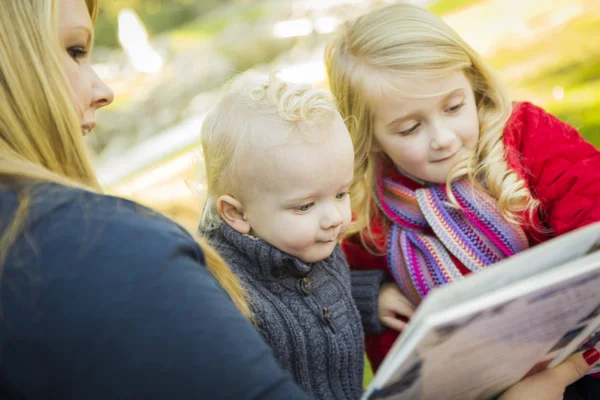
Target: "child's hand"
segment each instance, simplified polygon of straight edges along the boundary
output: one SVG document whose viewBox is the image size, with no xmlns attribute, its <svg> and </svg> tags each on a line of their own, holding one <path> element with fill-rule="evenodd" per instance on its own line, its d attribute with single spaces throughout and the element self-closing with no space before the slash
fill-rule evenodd
<svg viewBox="0 0 600 400">
<path fill-rule="evenodd" d="M 397 331 L 402 331 L 408 323 L 399 318 L 399 316 L 410 318 L 414 312 L 414 307 L 402 293 L 396 283 L 385 283 L 381 285 L 378 298 L 378 312 L 381 323 L 386 326 Z"/>
</svg>

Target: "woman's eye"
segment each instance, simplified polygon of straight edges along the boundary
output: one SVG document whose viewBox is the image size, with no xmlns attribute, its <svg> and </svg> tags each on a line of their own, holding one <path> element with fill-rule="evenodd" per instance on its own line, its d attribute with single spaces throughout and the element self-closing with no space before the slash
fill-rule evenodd
<svg viewBox="0 0 600 400">
<path fill-rule="evenodd" d="M 75 46 L 67 49 L 67 50 L 69 54 L 73 59 L 77 61 L 77 60 L 86 56 L 87 52 L 83 47 Z"/>
<path fill-rule="evenodd" d="M 296 208 L 297 211 L 306 212 L 310 210 L 313 207 L 314 203 L 315 202 L 310 202 L 312 203 L 308 203 L 301 206 L 297 207 Z"/>
<path fill-rule="evenodd" d="M 448 108 L 447 111 L 447 112 L 452 113 L 454 113 L 460 110 L 465 104 L 464 102 L 459 104 L 458 104 L 454 106 Z"/>
<path fill-rule="evenodd" d="M 345 198 L 348 193 L 349 192 L 341 192 L 336 195 L 336 199 L 341 200 Z"/>
<path fill-rule="evenodd" d="M 413 133 L 420 127 L 421 123 L 418 123 L 416 124 L 410 128 L 399 132 L 399 133 L 401 136 L 405 136 L 409 135 Z"/>
</svg>

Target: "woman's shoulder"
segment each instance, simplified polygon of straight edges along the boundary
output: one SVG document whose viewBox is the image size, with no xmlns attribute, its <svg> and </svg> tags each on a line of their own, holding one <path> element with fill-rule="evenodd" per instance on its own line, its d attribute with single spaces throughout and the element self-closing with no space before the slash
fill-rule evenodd
<svg viewBox="0 0 600 400">
<path fill-rule="evenodd" d="M 156 398 L 176 397 L 187 398 L 204 392 L 211 398 L 233 398 L 252 397 L 257 393 L 300 393 L 277 367 L 267 347 L 235 307 L 226 293 L 203 264 L 201 249 L 189 234 L 166 218 L 133 202 L 109 196 L 53 185 L 30 187 L 29 204 L 21 235 L 10 249 L 1 275 L 3 319 L 7 323 L 1 341 L 14 345 L 1 361 L 0 368 L 8 373 L 10 383 L 24 393 L 69 393 L 74 398 L 138 398 L 152 392 Z M 13 220 L 18 195 L 9 189 L 0 189 L 0 222 Z M 32 380 L 30 370 L 34 367 L 41 371 L 52 371 L 54 379 Z M 223 385 L 223 373 L 227 376 L 248 376 L 242 385 Z M 196 371 L 208 379 L 196 380 L 190 371 Z M 253 369 L 248 360 L 261 365 L 260 370 Z M 97 371 L 118 371 L 118 374 L 98 374 Z"/>
<path fill-rule="evenodd" d="M 56 184 L 38 184 L 25 189 L 27 198 L 24 222 L 20 228 L 21 234 L 16 250 L 37 249 L 41 263 L 56 261 L 53 254 L 65 254 L 64 262 L 77 261 L 67 254 L 77 254 L 80 259 L 85 259 L 91 262 L 102 260 L 119 263 L 137 264 L 152 263 L 169 256 L 169 252 L 186 252 L 202 262 L 203 256 L 200 248 L 191 236 L 183 228 L 164 216 L 135 202 L 120 198 Z M 19 194 L 13 190 L 3 189 L 0 193 L 1 210 L 0 219 L 6 227 L 13 219 L 18 202 Z"/>
<path fill-rule="evenodd" d="M 62 226 L 79 230 L 96 228 L 101 229 L 112 229 L 122 232 L 127 229 L 139 230 L 138 234 L 145 236 L 152 235 L 190 237 L 187 231 L 168 218 L 157 212 L 136 202 L 123 198 L 56 184 L 39 184 L 28 189 L 29 199 L 29 205 L 27 225 L 31 227 L 52 220 L 60 221 Z"/>
</svg>

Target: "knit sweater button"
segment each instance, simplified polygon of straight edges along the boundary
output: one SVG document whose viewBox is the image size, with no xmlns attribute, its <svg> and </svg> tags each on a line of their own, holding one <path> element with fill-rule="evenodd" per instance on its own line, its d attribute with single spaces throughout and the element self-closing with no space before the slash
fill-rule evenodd
<svg viewBox="0 0 600 400">
<path fill-rule="evenodd" d="M 313 294 L 313 288 L 312 283 L 309 278 L 305 277 L 299 280 L 299 286 L 300 290 L 303 294 L 308 296 Z"/>
</svg>

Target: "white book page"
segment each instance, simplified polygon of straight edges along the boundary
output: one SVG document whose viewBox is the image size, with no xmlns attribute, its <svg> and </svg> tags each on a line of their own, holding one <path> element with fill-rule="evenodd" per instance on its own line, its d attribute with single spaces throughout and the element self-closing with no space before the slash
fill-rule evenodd
<svg viewBox="0 0 600 400">
<path fill-rule="evenodd" d="M 470 275 L 463 280 L 434 290 L 421 305 L 417 311 L 426 314 L 430 314 L 436 310 L 444 309 L 465 301 L 469 301 L 478 296 L 484 296 L 496 290 L 548 270 L 559 267 L 585 256 L 594 249 L 599 251 L 600 241 L 600 221 L 575 231 L 558 237 L 529 249 L 500 262 L 483 271 Z"/>
<path fill-rule="evenodd" d="M 600 340 L 600 304 L 594 311 L 580 321 L 576 327 L 575 327 L 559 340 L 559 343 L 569 343 L 562 350 L 558 347 L 556 358 L 548 365 L 548 368 L 552 368 L 560 363 L 573 354 L 594 347 L 598 348 Z M 589 373 L 595 373 L 595 369 Z"/>
<path fill-rule="evenodd" d="M 600 306 L 600 253 L 593 254 L 557 269 L 551 270 L 534 278 L 527 279 L 498 292 L 487 302 L 467 302 L 431 316 L 423 326 L 435 325 L 417 345 L 409 343 L 398 352 L 404 355 L 398 359 L 399 363 L 411 357 L 418 357 L 419 371 L 390 362 L 384 383 L 381 379 L 374 381 L 374 389 L 384 388 L 405 379 L 402 367 L 411 371 L 410 381 L 417 382 L 411 391 L 418 387 L 421 399 L 459 398 L 472 399 L 494 395 L 521 379 L 529 371 L 536 372 L 548 366 L 559 350 L 570 344 L 560 340 L 567 335 L 571 338 L 573 329 Z M 402 392 L 386 398 L 404 399 Z"/>
<path fill-rule="evenodd" d="M 486 296 L 491 292 L 539 273 L 556 267 L 573 260 L 580 258 L 600 243 L 600 223 L 595 223 L 537 246 L 503 261 L 484 271 L 469 276 L 463 280 L 447 286 L 433 290 L 426 300 L 419 306 L 408 325 L 393 345 L 374 379 L 372 384 L 380 387 L 387 381 L 397 368 L 399 360 L 407 356 L 402 351 L 406 346 L 410 347 L 408 342 L 415 333 L 424 323 L 425 318 L 441 310 L 448 310 L 453 306 L 479 298 L 485 301 Z M 535 280 L 532 285 L 536 285 Z"/>
</svg>

